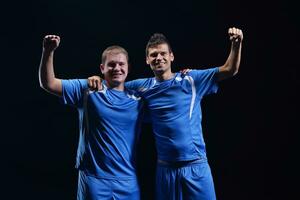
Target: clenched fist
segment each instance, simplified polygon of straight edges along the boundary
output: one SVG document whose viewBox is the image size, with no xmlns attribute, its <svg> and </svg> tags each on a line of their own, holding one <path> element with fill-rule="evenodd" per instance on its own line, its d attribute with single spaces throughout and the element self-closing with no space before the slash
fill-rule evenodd
<svg viewBox="0 0 300 200">
<path fill-rule="evenodd" d="M 102 79 L 98 76 L 92 76 L 88 78 L 88 84 L 90 89 L 93 90 L 99 91 L 103 89 L 102 83 Z"/>
<path fill-rule="evenodd" d="M 229 28 L 228 30 L 229 38 L 230 36 L 230 41 L 234 44 L 240 44 L 242 42 L 243 38 L 243 34 L 242 30 L 234 27 L 233 28 Z"/>
<path fill-rule="evenodd" d="M 43 46 L 44 50 L 49 51 L 54 51 L 59 45 L 60 41 L 60 37 L 56 35 L 46 35 L 43 40 Z"/>
</svg>

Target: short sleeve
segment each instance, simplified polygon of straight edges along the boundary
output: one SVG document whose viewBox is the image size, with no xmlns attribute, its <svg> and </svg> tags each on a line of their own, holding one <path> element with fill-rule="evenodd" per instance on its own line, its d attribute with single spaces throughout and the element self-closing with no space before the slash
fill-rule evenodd
<svg viewBox="0 0 300 200">
<path fill-rule="evenodd" d="M 216 68 L 212 68 L 203 70 L 193 70 L 187 74 L 189 75 L 187 76 L 191 76 L 194 82 L 194 84 L 196 91 L 199 96 L 204 96 L 209 94 L 216 93 L 218 90 L 217 74 L 219 70 L 218 67 L 214 67 Z"/>
<path fill-rule="evenodd" d="M 68 80 L 62 80 L 62 95 L 61 99 L 63 104 L 70 105 L 77 107 L 79 107 L 82 105 L 84 93 L 85 90 L 88 89 L 88 83 L 86 79 L 72 79 Z"/>
<path fill-rule="evenodd" d="M 146 79 L 138 79 L 131 81 L 125 83 L 125 87 L 128 89 L 133 90 L 139 93 L 143 92 L 148 89 L 151 85 L 151 80 L 153 79 L 149 78 L 144 78 Z"/>
</svg>

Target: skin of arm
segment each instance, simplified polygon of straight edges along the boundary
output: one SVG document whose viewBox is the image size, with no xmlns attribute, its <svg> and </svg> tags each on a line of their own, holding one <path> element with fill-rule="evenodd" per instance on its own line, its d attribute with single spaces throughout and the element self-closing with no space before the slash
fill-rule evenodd
<svg viewBox="0 0 300 200">
<path fill-rule="evenodd" d="M 39 70 L 39 77 L 40 87 L 47 91 L 48 92 L 55 95 L 60 96 L 62 95 L 62 86 L 61 79 L 56 78 L 55 76 L 53 64 L 54 51 L 59 45 L 60 41 L 60 37 L 55 35 L 46 35 L 43 40 L 43 50 L 40 63 Z"/>
<path fill-rule="evenodd" d="M 241 57 L 241 53 L 243 36 L 242 30 L 233 27 L 228 29 L 228 33 L 230 38 L 231 44 L 231 49 L 228 57 L 224 65 L 220 66 L 219 68 L 218 77 L 218 81 L 220 81 L 231 77 L 237 74 L 239 69 Z"/>
</svg>

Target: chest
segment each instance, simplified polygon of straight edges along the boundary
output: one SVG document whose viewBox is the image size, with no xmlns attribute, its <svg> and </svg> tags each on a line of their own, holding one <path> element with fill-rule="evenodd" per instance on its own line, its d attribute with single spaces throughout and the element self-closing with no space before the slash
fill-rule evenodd
<svg viewBox="0 0 300 200">
<path fill-rule="evenodd" d="M 194 95 L 193 90 L 191 84 L 187 81 L 174 81 L 168 84 L 162 84 L 156 85 L 145 92 L 143 96 L 146 102 L 149 109 L 153 111 L 158 110 L 161 112 L 181 112 L 185 112 L 189 108 L 192 101 L 193 101 Z"/>
<path fill-rule="evenodd" d="M 127 97 L 117 98 L 110 98 L 109 96 L 102 94 L 95 94 L 93 95 L 89 95 L 87 98 L 86 104 L 86 108 L 88 115 L 89 119 L 93 121 L 104 121 L 120 123 L 121 122 L 125 124 L 134 122 L 138 119 L 141 108 L 141 102 Z"/>
</svg>

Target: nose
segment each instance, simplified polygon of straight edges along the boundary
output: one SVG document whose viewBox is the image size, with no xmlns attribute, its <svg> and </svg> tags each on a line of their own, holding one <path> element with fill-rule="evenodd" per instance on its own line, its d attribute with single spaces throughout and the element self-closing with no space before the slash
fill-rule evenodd
<svg viewBox="0 0 300 200">
<path fill-rule="evenodd" d="M 162 58 L 162 56 L 159 52 L 156 57 L 157 60 L 161 60 Z"/>
<path fill-rule="evenodd" d="M 116 64 L 114 68 L 114 71 L 119 71 L 121 68 L 120 64 Z"/>
</svg>

